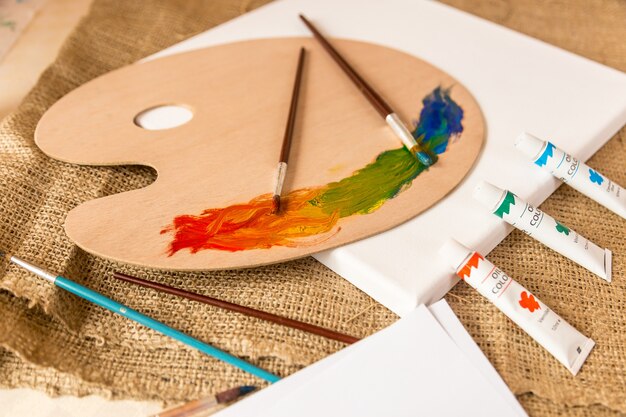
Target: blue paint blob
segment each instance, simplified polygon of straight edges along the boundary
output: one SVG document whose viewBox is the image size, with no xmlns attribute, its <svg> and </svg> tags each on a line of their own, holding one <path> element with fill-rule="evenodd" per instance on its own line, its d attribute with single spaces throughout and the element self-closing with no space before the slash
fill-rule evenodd
<svg viewBox="0 0 626 417">
<path fill-rule="evenodd" d="M 420 113 L 419 123 L 413 133 L 414 138 L 425 148 L 435 154 L 442 154 L 447 148 L 450 138 L 461 133 L 464 130 L 461 122 L 464 114 L 462 108 L 455 102 L 451 98 L 449 94 L 450 89 L 445 89 L 438 87 L 422 100 L 423 108 Z"/>
</svg>

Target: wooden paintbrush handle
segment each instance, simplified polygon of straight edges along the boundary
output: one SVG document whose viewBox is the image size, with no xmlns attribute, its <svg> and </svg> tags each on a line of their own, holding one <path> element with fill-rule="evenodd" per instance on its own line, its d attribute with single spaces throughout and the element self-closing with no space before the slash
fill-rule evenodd
<svg viewBox="0 0 626 417">
<path fill-rule="evenodd" d="M 146 280 L 119 272 L 114 272 L 113 277 L 121 280 L 185 298 L 257 318 L 325 337 L 348 344 L 355 343 L 361 339 L 343 334 L 335 331 L 311 324 L 302 322 L 285 317 L 243 306 L 226 301 L 210 297 Z"/>
<path fill-rule="evenodd" d="M 300 18 L 313 34 L 316 39 L 335 61 L 379 113 L 384 118 L 388 115 L 394 112 L 389 104 L 370 86 L 338 52 L 319 31 L 311 22 L 302 15 L 299 15 Z"/>
</svg>

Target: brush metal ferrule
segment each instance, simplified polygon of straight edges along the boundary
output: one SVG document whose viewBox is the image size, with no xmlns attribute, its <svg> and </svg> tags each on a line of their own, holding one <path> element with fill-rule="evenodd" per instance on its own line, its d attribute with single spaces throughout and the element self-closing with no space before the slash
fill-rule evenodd
<svg viewBox="0 0 626 417">
<path fill-rule="evenodd" d="M 281 195 L 287 169 L 287 163 L 285 162 L 279 162 L 277 166 L 276 175 L 275 180 L 274 195 Z"/>
<path fill-rule="evenodd" d="M 15 256 L 11 256 L 10 259 L 11 262 L 22 267 L 27 270 L 48 281 L 52 283 L 55 283 L 57 276 L 50 273 L 17 257 Z"/>
<path fill-rule="evenodd" d="M 417 142 L 409 130 L 396 113 L 391 113 L 386 116 L 385 120 L 393 131 L 400 139 L 406 148 L 410 150 L 414 148 L 418 144 Z"/>
</svg>

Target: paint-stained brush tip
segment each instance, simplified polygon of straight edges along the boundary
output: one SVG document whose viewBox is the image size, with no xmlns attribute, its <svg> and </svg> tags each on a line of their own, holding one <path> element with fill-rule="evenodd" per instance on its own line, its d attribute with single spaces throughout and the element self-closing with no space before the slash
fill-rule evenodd
<svg viewBox="0 0 626 417">
<path fill-rule="evenodd" d="M 255 386 L 251 386 L 245 385 L 247 386 L 243 386 L 239 387 L 239 390 L 241 395 L 244 395 L 256 390 L 258 388 Z"/>
<path fill-rule="evenodd" d="M 428 152 L 422 151 L 417 151 L 415 155 L 418 160 L 424 165 L 427 167 L 433 165 L 436 160 L 427 153 Z"/>
<path fill-rule="evenodd" d="M 272 214 L 275 214 L 279 213 L 281 206 L 281 199 L 280 195 L 274 195 L 272 199 Z"/>
<path fill-rule="evenodd" d="M 219 393 L 215 396 L 218 403 L 220 404 L 232 402 L 240 397 L 245 395 L 257 389 L 255 386 L 239 386 Z"/>
</svg>

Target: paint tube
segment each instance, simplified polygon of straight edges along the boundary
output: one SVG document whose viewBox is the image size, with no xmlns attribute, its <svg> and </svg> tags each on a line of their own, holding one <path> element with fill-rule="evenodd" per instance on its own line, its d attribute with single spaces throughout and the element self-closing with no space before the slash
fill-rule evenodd
<svg viewBox="0 0 626 417">
<path fill-rule="evenodd" d="M 611 283 L 612 254 L 610 250 L 601 248 L 597 245 L 567 227 L 539 209 L 522 200 L 510 191 L 501 189 L 483 181 L 474 189 L 474 198 L 483 204 L 494 214 L 560 254 L 572 260 L 607 281 Z"/>
<path fill-rule="evenodd" d="M 456 271 L 457 275 L 490 301 L 501 311 L 550 353 L 574 375 L 578 372 L 595 344 L 593 340 L 585 336 L 567 322 L 522 286 L 478 253 L 467 248 L 453 239 L 449 239 L 439 250 L 439 255 Z"/>
<path fill-rule="evenodd" d="M 520 151 L 532 159 L 535 165 L 543 168 L 562 181 L 583 194 L 624 218 L 626 218 L 626 190 L 622 187 L 580 161 L 556 147 L 551 143 L 540 139 L 527 133 L 522 133 L 518 138 L 515 145 Z"/>
</svg>

